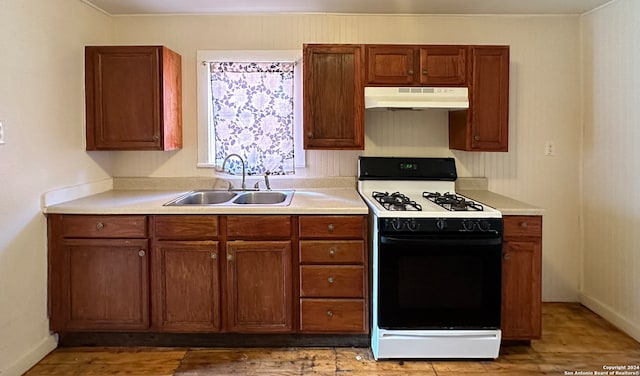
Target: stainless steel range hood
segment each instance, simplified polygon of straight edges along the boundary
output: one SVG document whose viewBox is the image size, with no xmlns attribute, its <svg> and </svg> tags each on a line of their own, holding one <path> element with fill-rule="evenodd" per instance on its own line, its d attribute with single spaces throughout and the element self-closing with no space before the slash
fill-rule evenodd
<svg viewBox="0 0 640 376">
<path fill-rule="evenodd" d="M 410 109 L 415 110 L 438 109 L 454 110 L 465 109 L 469 108 L 468 89 L 465 87 L 365 87 L 365 109 Z"/>
</svg>

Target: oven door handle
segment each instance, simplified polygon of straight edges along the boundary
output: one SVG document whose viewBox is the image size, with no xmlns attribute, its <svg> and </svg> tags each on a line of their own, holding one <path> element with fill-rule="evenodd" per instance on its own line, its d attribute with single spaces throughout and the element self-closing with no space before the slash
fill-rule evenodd
<svg viewBox="0 0 640 376">
<path fill-rule="evenodd" d="M 384 236 L 380 236 L 380 243 L 384 245 L 407 245 L 412 244 L 424 246 L 425 245 L 442 246 L 446 245 L 447 246 L 497 246 L 502 245 L 502 237 L 421 237 L 392 237 L 382 235 Z"/>
</svg>

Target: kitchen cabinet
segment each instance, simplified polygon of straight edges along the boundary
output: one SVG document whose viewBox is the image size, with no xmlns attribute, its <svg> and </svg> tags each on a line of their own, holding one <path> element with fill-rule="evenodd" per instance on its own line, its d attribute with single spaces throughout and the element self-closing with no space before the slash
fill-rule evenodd
<svg viewBox="0 0 640 376">
<path fill-rule="evenodd" d="M 145 216 L 96 216 L 52 215 L 49 219 L 49 305 L 51 329 L 57 331 L 104 331 L 143 330 L 149 328 L 149 274 L 147 228 Z"/>
<path fill-rule="evenodd" d="M 469 109 L 449 112 L 449 145 L 450 149 L 470 151 L 493 151 L 504 152 L 508 151 L 509 70 L 509 46 L 470 46 L 469 51 L 470 58 L 468 63 L 470 74 L 468 83 L 469 91 Z"/>
<path fill-rule="evenodd" d="M 365 251 L 366 229 L 366 216 L 300 216 L 299 223 L 300 323 L 300 332 L 305 333 L 368 333 L 369 299 L 367 269 L 367 255 Z"/>
<path fill-rule="evenodd" d="M 364 54 L 362 45 L 339 45 L 305 44 L 303 48 L 303 125 L 304 149 L 353 149 L 364 150 Z"/>
<path fill-rule="evenodd" d="M 292 268 L 291 243 L 291 216 L 255 216 L 247 215 L 235 216 L 231 215 L 226 217 L 227 224 L 226 263 L 227 325 L 229 331 L 259 333 L 282 332 L 293 332 L 292 314 L 293 306 L 291 272 Z"/>
<path fill-rule="evenodd" d="M 502 338 L 508 340 L 528 340 L 541 338 L 541 262 L 542 216 L 504 216 L 504 238 L 502 272 Z"/>
<path fill-rule="evenodd" d="M 220 276 L 218 230 L 218 217 L 211 215 L 158 215 L 150 218 L 153 236 L 151 273 L 152 309 L 152 326 L 155 330 L 185 332 L 216 332 L 220 330 L 221 322 Z"/>
<path fill-rule="evenodd" d="M 376 86 L 381 85 L 389 85 L 410 86 L 414 85 L 439 86 L 445 85 L 450 86 L 463 86 L 467 83 L 466 68 L 466 46 L 452 45 L 415 46 L 411 45 L 366 45 L 367 77 L 367 84 Z"/>
<path fill-rule="evenodd" d="M 86 150 L 174 150 L 182 147 L 182 137 L 181 56 L 168 48 L 160 46 L 86 46 L 85 51 L 86 137 Z"/>
</svg>

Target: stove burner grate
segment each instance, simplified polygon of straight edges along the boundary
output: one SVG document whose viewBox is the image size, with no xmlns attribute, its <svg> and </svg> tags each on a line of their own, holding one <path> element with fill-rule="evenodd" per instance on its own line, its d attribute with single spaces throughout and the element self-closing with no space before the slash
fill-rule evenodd
<svg viewBox="0 0 640 376">
<path fill-rule="evenodd" d="M 407 196 L 398 192 L 393 193 L 389 194 L 388 192 L 380 192 L 374 191 L 372 194 L 373 198 L 382 205 L 385 209 L 389 210 L 402 211 L 422 211 L 422 206 L 414 201 L 410 200 Z"/>
<path fill-rule="evenodd" d="M 484 209 L 482 205 L 470 200 L 466 200 L 466 199 L 458 195 L 450 193 L 446 193 L 442 194 L 438 192 L 433 193 L 431 192 L 423 192 L 423 197 L 450 211 L 469 211 L 467 210 L 483 211 Z"/>
</svg>

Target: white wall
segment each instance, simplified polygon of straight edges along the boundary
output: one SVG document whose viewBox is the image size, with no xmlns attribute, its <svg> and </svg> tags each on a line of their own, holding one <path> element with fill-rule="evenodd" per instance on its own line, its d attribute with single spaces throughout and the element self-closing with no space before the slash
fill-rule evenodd
<svg viewBox="0 0 640 376">
<path fill-rule="evenodd" d="M 87 43 L 103 43 L 109 40 L 111 19 L 76 0 L 1 0 L 0 5 L 0 121 L 4 122 L 6 143 L 0 146 L 0 251 L 0 374 L 9 376 L 21 374 L 55 346 L 55 339 L 49 334 L 47 312 L 47 269 L 46 220 L 40 209 L 40 197 L 44 192 L 62 187 L 103 179 L 110 175 L 83 151 L 83 46 Z"/>
<path fill-rule="evenodd" d="M 411 16 L 319 15 L 185 16 L 114 17 L 115 42 L 126 44 L 164 44 L 180 53 L 183 59 L 184 149 L 174 153 L 122 152 L 114 153 L 114 175 L 119 176 L 187 176 L 210 175 L 211 170 L 196 170 L 196 51 L 200 49 L 296 49 L 304 43 L 358 43 L 507 44 L 511 46 L 510 153 L 478 153 L 452 152 L 448 149 L 446 115 L 430 113 L 366 113 L 366 155 L 418 155 L 422 156 L 451 155 L 457 158 L 460 176 L 487 176 L 492 190 L 545 208 L 543 251 L 543 298 L 548 301 L 577 301 L 579 276 L 579 233 L 578 216 L 580 123 L 579 24 L 579 16 Z M 355 176 L 358 152 L 339 152 L 307 151 L 307 176 L 333 175 Z M 557 156 L 545 157 L 543 153 L 545 140 L 555 141 Z"/>
<path fill-rule="evenodd" d="M 582 22 L 583 43 L 584 115 L 583 166 L 583 200 L 582 204 L 584 245 L 582 300 L 586 305 L 632 335 L 640 341 L 640 227 L 640 92 L 640 26 L 637 22 L 640 17 L 640 3 L 636 0 L 619 0 L 583 17 Z"/>
</svg>

